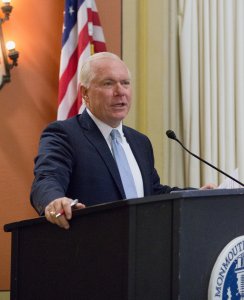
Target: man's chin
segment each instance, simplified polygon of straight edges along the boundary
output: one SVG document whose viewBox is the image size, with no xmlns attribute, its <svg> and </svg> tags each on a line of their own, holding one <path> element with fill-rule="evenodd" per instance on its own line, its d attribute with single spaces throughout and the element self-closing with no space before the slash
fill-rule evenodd
<svg viewBox="0 0 244 300">
<path fill-rule="evenodd" d="M 112 127 L 114 128 L 119 126 L 119 125 L 123 120 L 126 116 L 125 114 L 121 115 L 118 115 L 118 114 L 112 118 L 109 120 L 107 120 L 109 121 L 104 123 L 106 123 Z"/>
</svg>

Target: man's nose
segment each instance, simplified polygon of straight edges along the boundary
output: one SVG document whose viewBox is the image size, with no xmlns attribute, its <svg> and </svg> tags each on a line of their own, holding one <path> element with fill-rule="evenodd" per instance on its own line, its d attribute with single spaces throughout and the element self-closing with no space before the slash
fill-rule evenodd
<svg viewBox="0 0 244 300">
<path fill-rule="evenodd" d="M 123 85 L 119 82 L 117 83 L 116 84 L 114 90 L 114 94 L 117 95 L 123 95 L 124 93 L 124 89 Z"/>
</svg>

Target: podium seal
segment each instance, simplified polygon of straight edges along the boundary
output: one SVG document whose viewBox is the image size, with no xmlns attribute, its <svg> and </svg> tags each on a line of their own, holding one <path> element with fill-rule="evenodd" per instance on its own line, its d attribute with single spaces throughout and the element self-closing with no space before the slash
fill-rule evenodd
<svg viewBox="0 0 244 300">
<path fill-rule="evenodd" d="M 227 244 L 218 257 L 213 268 L 210 279 L 208 291 L 208 300 L 240 300 L 244 299 L 244 236 L 239 236 Z"/>
</svg>

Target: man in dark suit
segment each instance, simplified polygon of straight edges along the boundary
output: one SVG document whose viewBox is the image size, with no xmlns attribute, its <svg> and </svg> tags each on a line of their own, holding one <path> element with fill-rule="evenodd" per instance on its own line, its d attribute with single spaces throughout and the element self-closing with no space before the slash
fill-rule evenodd
<svg viewBox="0 0 244 300">
<path fill-rule="evenodd" d="M 127 116 L 131 105 L 131 78 L 129 70 L 122 60 L 114 54 L 106 52 L 93 55 L 82 65 L 80 78 L 82 98 L 86 105 L 86 109 L 79 115 L 67 120 L 54 122 L 45 129 L 41 137 L 38 156 L 35 161 L 35 178 L 32 186 L 31 197 L 31 202 L 39 214 L 44 214 L 49 221 L 67 229 L 69 225 L 68 221 L 72 215 L 70 204 L 72 199 L 78 198 L 79 202 L 75 207 L 80 208 L 105 202 L 115 201 L 127 198 L 118 167 L 113 156 L 110 133 L 115 127 L 120 132 L 121 138 L 120 142 L 124 150 L 131 169 L 137 197 L 167 193 L 177 189 L 165 185 L 161 185 L 159 177 L 154 167 L 153 149 L 149 140 L 146 136 L 122 124 L 122 120 Z M 58 218 L 54 215 L 63 209 L 64 214 Z"/>
</svg>

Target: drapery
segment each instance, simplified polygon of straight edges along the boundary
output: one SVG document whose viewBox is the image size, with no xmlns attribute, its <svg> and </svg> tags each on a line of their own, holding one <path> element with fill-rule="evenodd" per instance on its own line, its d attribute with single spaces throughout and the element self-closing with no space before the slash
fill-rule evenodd
<svg viewBox="0 0 244 300">
<path fill-rule="evenodd" d="M 240 180 L 244 182 L 244 160 L 243 156 L 244 146 L 244 44 L 244 0 L 179 0 L 178 4 L 179 22 L 179 46 L 180 60 L 182 121 L 182 138 L 185 144 L 189 149 L 228 173 L 232 173 L 238 167 Z M 225 178 L 214 170 L 186 154 L 184 167 L 186 183 L 192 186 L 198 186 L 207 182 L 220 182 Z"/>
</svg>

